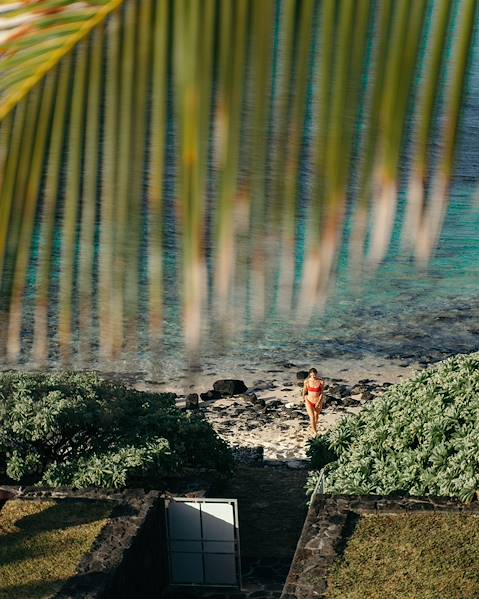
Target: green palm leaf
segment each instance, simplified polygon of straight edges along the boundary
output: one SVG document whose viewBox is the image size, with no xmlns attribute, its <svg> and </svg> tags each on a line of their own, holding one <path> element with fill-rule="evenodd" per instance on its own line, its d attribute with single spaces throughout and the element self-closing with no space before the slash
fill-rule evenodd
<svg viewBox="0 0 479 599">
<path fill-rule="evenodd" d="M 18 2 L 3 1 L 0 24 L 0 67 L 2 74 L 0 86 L 0 120 L 43 78 L 46 73 L 57 65 L 61 58 L 70 52 L 74 46 L 121 4 L 124 0 L 88 0 L 80 2 L 76 0 L 39 0 L 33 3 L 25 0 Z"/>
<path fill-rule="evenodd" d="M 151 348 L 159 347 L 169 296 L 181 301 L 183 337 L 190 351 L 198 350 L 207 320 L 219 319 L 222 333 L 249 319 L 259 323 L 271 313 L 298 314 L 307 320 L 324 301 L 336 271 L 350 200 L 354 219 L 350 241 L 350 266 L 356 273 L 378 266 L 385 257 L 398 216 L 396 210 L 406 132 L 414 112 L 416 134 L 413 141 L 405 242 L 423 264 L 433 255 L 446 210 L 476 17 L 476 0 L 435 3 L 431 0 L 374 3 L 369 0 L 203 0 L 2 0 L 0 4 L 0 288 L 1 348 L 13 362 L 22 355 L 24 326 L 33 331 L 33 357 L 40 363 L 59 350 L 65 362 L 79 355 L 84 358 L 117 359 L 127 350 L 136 356 L 148 339 Z M 434 165 L 428 151 L 436 135 L 435 116 L 441 117 L 441 157 Z M 437 102 L 447 72 L 445 102 Z M 308 168 L 311 172 L 309 188 L 303 182 Z M 298 263 L 305 237 L 303 266 Z"/>
</svg>

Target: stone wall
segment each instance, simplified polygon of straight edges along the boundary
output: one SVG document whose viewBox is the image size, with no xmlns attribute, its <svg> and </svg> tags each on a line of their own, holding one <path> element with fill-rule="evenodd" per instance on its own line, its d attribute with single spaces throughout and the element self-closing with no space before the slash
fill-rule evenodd
<svg viewBox="0 0 479 599">
<path fill-rule="evenodd" d="M 327 578 L 332 565 L 344 548 L 356 521 L 363 514 L 396 514 L 423 511 L 435 512 L 470 513 L 479 514 L 479 502 L 475 501 L 467 505 L 449 498 L 381 496 L 334 496 L 317 494 L 309 509 L 282 595 L 280 599 L 311 599 L 326 596 Z"/>
<path fill-rule="evenodd" d="M 72 501 L 112 501 L 110 521 L 103 529 L 94 544 L 91 551 L 82 558 L 75 576 L 68 581 L 57 595 L 56 599 L 129 599 L 140 597 L 145 599 L 158 597 L 167 583 L 166 526 L 164 520 L 164 501 L 158 491 L 145 492 L 141 490 L 129 490 L 115 493 L 108 493 L 100 490 L 78 491 L 67 489 L 48 489 L 8 487 L 19 499 L 30 501 L 54 500 L 59 502 Z"/>
</svg>

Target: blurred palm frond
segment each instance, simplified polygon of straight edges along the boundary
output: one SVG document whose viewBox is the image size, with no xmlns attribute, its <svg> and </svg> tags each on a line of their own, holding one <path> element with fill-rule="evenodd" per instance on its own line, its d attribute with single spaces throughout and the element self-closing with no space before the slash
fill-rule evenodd
<svg viewBox="0 0 479 599">
<path fill-rule="evenodd" d="M 117 359 L 126 350 L 136 354 L 144 347 L 159 348 L 169 302 L 180 300 L 183 336 L 188 350 L 197 351 L 207 330 L 218 332 L 218 342 L 249 321 L 258 324 L 273 314 L 307 321 L 324 300 L 334 279 L 344 240 L 348 242 L 350 271 L 361 276 L 383 262 L 398 223 L 397 209 L 402 170 L 408 170 L 407 205 L 402 225 L 404 250 L 414 253 L 421 264 L 427 263 L 437 244 L 447 206 L 477 18 L 477 0 L 382 0 L 130 0 L 2 0 L 0 9 L 0 350 L 12 363 L 21 357 L 43 363 L 51 359 Z M 215 319 L 220 327 L 206 328 Z"/>
</svg>

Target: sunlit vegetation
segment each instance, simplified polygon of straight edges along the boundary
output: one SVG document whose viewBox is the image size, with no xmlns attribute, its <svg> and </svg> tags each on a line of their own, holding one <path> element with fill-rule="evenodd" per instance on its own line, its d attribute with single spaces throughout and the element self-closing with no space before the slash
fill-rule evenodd
<svg viewBox="0 0 479 599">
<path fill-rule="evenodd" d="M 43 375 L 9 373 L 0 375 L 0 476 L 21 483 L 37 483 L 49 487 L 68 486 L 75 488 L 94 487 L 117 488 L 136 486 L 160 488 L 165 476 L 180 473 L 187 467 L 212 469 L 222 473 L 228 473 L 233 465 L 230 450 L 201 416 L 182 413 L 177 409 L 173 394 L 158 394 L 135 391 L 124 386 L 103 381 L 94 374 L 63 373 Z"/>
<path fill-rule="evenodd" d="M 479 517 L 473 515 L 416 513 L 404 515 L 366 515 L 361 517 L 353 534 L 346 546 L 344 554 L 335 565 L 328 579 L 328 590 L 326 596 L 330 599 L 361 599 L 365 597 L 372 599 L 382 599 L 386 597 L 414 597 L 418 599 L 437 597 L 447 597 L 453 599 L 473 599 L 479 595 Z"/>
<path fill-rule="evenodd" d="M 456 497 L 466 502 L 475 498 L 479 490 L 479 454 L 477 450 L 479 438 L 479 353 L 447 359 L 437 367 L 420 372 L 409 381 L 390 387 L 382 397 L 369 404 L 358 414 L 344 418 L 322 438 L 312 442 L 310 452 L 314 468 L 325 466 L 326 480 L 325 491 L 337 494 L 384 494 L 403 493 L 417 496 L 428 495 Z M 311 491 L 318 475 L 313 474 L 308 482 Z"/>
<path fill-rule="evenodd" d="M 166 271 L 183 307 L 183 334 L 187 347 L 195 352 L 211 318 L 219 324 L 219 340 L 248 319 L 258 321 L 278 310 L 304 321 L 322 304 L 335 271 L 347 212 L 352 211 L 350 264 L 355 274 L 378 267 L 388 249 L 396 216 L 400 166 L 404 170 L 405 129 L 413 128 L 407 208 L 404 223 L 404 248 L 424 264 L 435 248 L 447 205 L 477 6 L 475 0 L 410 1 L 334 0 L 155 0 L 21 1 L 0 3 L 0 182 L 0 349 L 12 363 L 26 355 L 40 364 L 57 357 L 68 363 L 74 356 L 114 359 L 145 344 L 156 349 L 163 334 Z M 33 338 L 33 345 L 23 343 L 25 326 Z M 312 173 L 307 186 L 300 179 L 305 171 Z M 432 161 L 431 144 L 440 149 Z M 300 213 L 307 223 L 299 232 Z"/>
<path fill-rule="evenodd" d="M 104 502 L 70 502 L 62 504 L 49 501 L 10 500 L 0 512 L 0 597 L 15 599 L 37 599 L 54 596 L 66 581 L 75 574 L 81 559 L 91 548 L 95 540 L 107 522 L 112 508 L 111 504 Z"/>
</svg>

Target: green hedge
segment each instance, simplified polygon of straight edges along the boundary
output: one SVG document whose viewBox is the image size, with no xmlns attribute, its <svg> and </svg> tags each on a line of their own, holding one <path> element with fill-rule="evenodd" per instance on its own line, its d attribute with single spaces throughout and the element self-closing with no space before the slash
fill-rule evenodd
<svg viewBox="0 0 479 599">
<path fill-rule="evenodd" d="M 370 403 L 358 414 L 342 419 L 327 435 L 312 442 L 309 451 L 313 466 L 319 468 L 329 461 L 326 471 L 326 491 L 336 494 L 384 494 L 405 493 L 418 496 L 423 495 L 454 496 L 464 501 L 471 501 L 479 489 L 479 352 L 465 356 L 459 356 L 446 360 L 436 367 L 419 373 L 409 381 L 390 387 L 382 398 Z M 313 473 L 308 482 L 309 491 L 313 488 L 317 475 Z M 325 450 L 333 452 L 325 459 Z"/>
<path fill-rule="evenodd" d="M 232 457 L 228 447 L 200 415 L 180 412 L 176 407 L 174 394 L 157 394 L 137 391 L 104 380 L 94 373 L 29 374 L 9 372 L 0 374 L 0 471 L 14 481 L 80 488 L 90 486 L 116 488 L 134 485 L 150 486 L 167 474 L 175 473 L 186 467 L 204 467 L 228 473 L 232 466 Z"/>
</svg>

